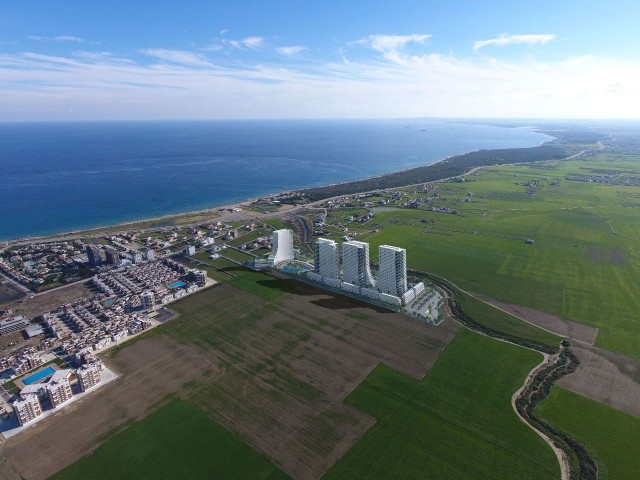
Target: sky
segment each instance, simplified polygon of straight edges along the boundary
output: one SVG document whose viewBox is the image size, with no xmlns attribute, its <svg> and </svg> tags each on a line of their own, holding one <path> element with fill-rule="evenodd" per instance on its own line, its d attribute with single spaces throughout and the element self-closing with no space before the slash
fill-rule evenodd
<svg viewBox="0 0 640 480">
<path fill-rule="evenodd" d="M 538 0 L 534 2 L 450 0 L 341 1 L 239 0 L 125 1 L 65 0 L 24 0 L 0 3 L 0 121 L 46 120 L 340 118 L 395 118 L 418 117 L 491 118 L 636 119 L 640 117 L 640 30 L 637 26 L 640 8 L 637 0 Z"/>
</svg>

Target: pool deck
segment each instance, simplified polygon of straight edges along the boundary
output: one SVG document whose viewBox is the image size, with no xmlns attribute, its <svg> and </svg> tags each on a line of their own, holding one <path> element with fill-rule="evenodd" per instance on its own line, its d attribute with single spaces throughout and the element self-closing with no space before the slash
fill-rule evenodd
<svg viewBox="0 0 640 480">
<path fill-rule="evenodd" d="M 13 382 L 21 389 L 28 385 L 34 385 L 32 384 L 42 383 L 42 381 L 55 373 L 60 367 L 54 363 L 44 365 L 40 368 L 32 372 L 29 372 L 26 376 L 19 380 Z M 52 369 L 54 371 L 49 374 L 29 384 L 26 384 L 22 381 L 26 378 L 28 378 L 38 374 L 38 373 L 48 369 Z"/>
</svg>

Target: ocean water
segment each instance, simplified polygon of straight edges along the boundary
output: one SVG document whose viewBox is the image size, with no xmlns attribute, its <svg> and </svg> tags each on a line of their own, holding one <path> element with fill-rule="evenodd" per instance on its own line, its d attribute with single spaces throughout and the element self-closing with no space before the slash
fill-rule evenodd
<svg viewBox="0 0 640 480">
<path fill-rule="evenodd" d="M 551 137 L 525 129 L 425 120 L 307 120 L 303 121 L 230 121 L 31 123 L 0 123 L 0 239 L 49 234 L 213 207 L 269 193 L 358 179 L 406 168 L 429 164 L 449 156 L 480 149 L 530 147 L 546 142 Z"/>
</svg>

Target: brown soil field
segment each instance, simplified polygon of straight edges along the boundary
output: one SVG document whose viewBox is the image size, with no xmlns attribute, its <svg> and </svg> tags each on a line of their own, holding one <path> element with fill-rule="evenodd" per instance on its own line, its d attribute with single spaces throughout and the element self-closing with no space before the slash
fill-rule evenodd
<svg viewBox="0 0 640 480">
<path fill-rule="evenodd" d="M 593 327 L 566 320 L 550 314 L 522 306 L 510 304 L 491 299 L 478 296 L 488 303 L 529 323 L 561 336 L 582 342 L 592 345 L 595 343 L 599 330 Z"/>
<path fill-rule="evenodd" d="M 459 326 L 451 322 L 435 327 L 413 319 L 302 285 L 296 285 L 294 294 L 288 294 L 270 303 L 228 286 L 210 289 L 208 294 L 199 296 L 198 303 L 187 301 L 173 305 L 184 315 L 170 324 L 165 332 L 181 342 L 193 342 L 202 349 L 202 356 L 222 367 L 224 373 L 201 387 L 189 398 L 224 426 L 237 433 L 249 444 L 266 455 L 293 478 L 311 479 L 320 477 L 376 422 L 373 418 L 343 403 L 343 399 L 381 362 L 417 378 L 423 377 L 455 334 Z M 272 280 L 274 287 L 285 284 L 280 280 Z"/>
<path fill-rule="evenodd" d="M 437 328 L 405 316 L 288 281 L 274 279 L 261 282 L 265 286 L 284 290 L 282 297 L 270 302 L 230 286 L 221 284 L 171 305 L 181 316 L 154 330 L 151 335 L 117 351 L 105 360 L 121 377 L 76 405 L 46 420 L 7 442 L 0 451 L 4 460 L 0 478 L 40 479 L 48 476 L 92 451 L 112 432 L 147 414 L 176 394 L 196 404 L 222 425 L 239 435 L 250 445 L 267 456 L 293 478 L 310 479 L 320 478 L 375 422 L 373 418 L 341 401 L 381 362 L 417 378 L 424 377 L 460 327 L 449 319 Z"/>
<path fill-rule="evenodd" d="M 64 304 L 73 302 L 82 298 L 91 298 L 93 294 L 89 289 L 85 283 L 79 283 L 69 286 L 38 294 L 32 298 L 28 295 L 17 301 L 6 306 L 9 308 L 13 308 L 16 312 L 24 315 L 31 320 L 45 311 L 53 310 Z"/>
<path fill-rule="evenodd" d="M 44 479 L 89 453 L 109 434 L 126 426 L 168 400 L 168 396 L 176 392 L 188 394 L 189 389 L 184 387 L 185 383 L 215 372 L 215 367 L 208 364 L 190 347 L 179 344 L 170 338 L 162 335 L 155 335 L 150 338 L 140 340 L 119 351 L 104 363 L 121 376 L 88 396 L 72 404 L 58 414 L 48 417 L 19 435 L 4 443 L 0 449 L 2 460 L 0 464 L 0 476 L 3 480 L 20 479 Z"/>
<path fill-rule="evenodd" d="M 572 349 L 580 359 L 580 364 L 576 372 L 561 378 L 558 382 L 559 386 L 603 403 L 630 414 L 640 417 L 640 362 L 635 360 L 608 352 L 596 347 L 574 344 Z"/>
</svg>

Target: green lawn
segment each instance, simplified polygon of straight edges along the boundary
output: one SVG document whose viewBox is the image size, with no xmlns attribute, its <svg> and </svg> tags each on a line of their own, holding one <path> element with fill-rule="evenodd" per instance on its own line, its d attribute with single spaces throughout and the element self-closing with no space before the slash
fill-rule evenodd
<svg viewBox="0 0 640 480">
<path fill-rule="evenodd" d="M 640 419 L 621 412 L 610 407 L 555 386 L 550 395 L 538 408 L 536 413 L 584 444 L 597 461 L 599 468 L 599 478 L 615 480 L 636 480 L 640 473 Z"/>
<path fill-rule="evenodd" d="M 232 248 L 228 248 L 218 252 L 220 255 L 239 262 L 243 262 L 251 260 L 255 257 L 247 253 Z"/>
<path fill-rule="evenodd" d="M 424 380 L 418 381 L 383 365 L 374 370 L 358 388 L 347 398 L 347 402 L 375 417 L 378 421 L 364 436 L 326 475 L 326 479 L 404 478 L 447 479 L 470 478 L 477 479 L 555 479 L 559 477 L 559 468 L 553 451 L 531 430 L 519 420 L 511 407 L 510 399 L 528 373 L 541 359 L 539 353 L 493 340 L 463 329 L 442 355 Z"/>
<path fill-rule="evenodd" d="M 288 477 L 263 456 L 255 452 L 236 436 L 211 420 L 201 411 L 186 402 L 175 400 L 174 401 L 110 438 L 92 453 L 53 476 L 54 480 L 166 479 L 171 480 L 183 478 L 194 479 L 284 479 Z"/>
<path fill-rule="evenodd" d="M 551 313 L 576 322 L 588 324 L 600 328 L 597 346 L 640 359 L 640 320 L 636 313 L 640 308 L 640 290 L 635 288 L 640 272 L 640 186 L 608 185 L 565 180 L 566 176 L 591 174 L 592 170 L 627 169 L 640 175 L 640 163 L 637 159 L 600 157 L 589 161 L 551 162 L 544 168 L 529 166 L 496 167 L 483 170 L 464 183 L 442 183 L 435 188 L 440 197 L 432 205 L 456 209 L 458 214 L 405 209 L 398 211 L 377 213 L 367 227 L 381 231 L 369 237 L 372 259 L 377 258 L 377 247 L 382 244 L 397 245 L 407 249 L 408 267 L 432 272 L 450 280 L 466 290 Z M 536 181 L 535 188 L 524 185 L 532 180 Z M 528 239 L 535 239 L 534 246 L 524 242 Z"/>
</svg>

